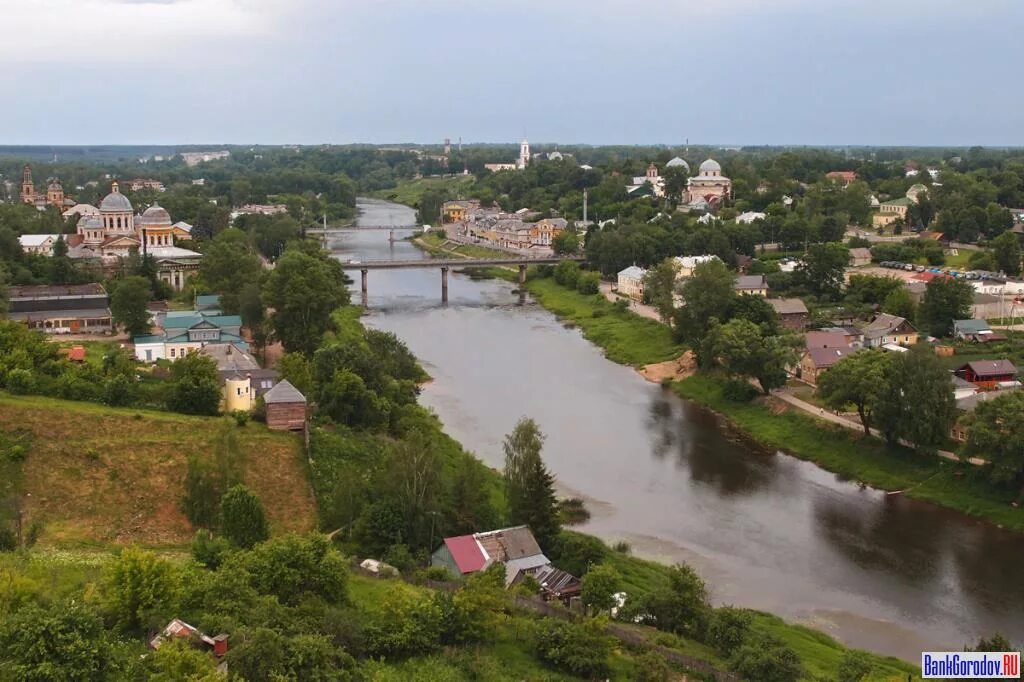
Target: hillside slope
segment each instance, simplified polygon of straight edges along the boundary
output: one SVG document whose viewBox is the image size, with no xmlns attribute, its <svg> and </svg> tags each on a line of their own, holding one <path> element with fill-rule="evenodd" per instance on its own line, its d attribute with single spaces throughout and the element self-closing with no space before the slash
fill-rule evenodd
<svg viewBox="0 0 1024 682">
<path fill-rule="evenodd" d="M 187 542 L 195 531 L 179 508 L 189 455 L 212 457 L 230 429 L 235 437 L 243 469 L 242 480 L 261 498 L 274 531 L 306 531 L 315 527 L 316 509 L 298 436 L 271 432 L 261 424 L 251 423 L 240 429 L 227 419 L 194 417 L 150 411 L 109 408 L 93 404 L 34 397 L 0 395 L 0 433 L 28 435 L 28 455 L 20 465 L 20 484 L 26 525 L 39 520 L 44 526 L 41 543 L 110 543 L 175 544 Z"/>
</svg>

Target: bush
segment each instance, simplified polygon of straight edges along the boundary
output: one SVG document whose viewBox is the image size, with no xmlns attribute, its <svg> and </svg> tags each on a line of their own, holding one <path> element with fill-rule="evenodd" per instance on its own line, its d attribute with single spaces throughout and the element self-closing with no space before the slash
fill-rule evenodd
<svg viewBox="0 0 1024 682">
<path fill-rule="evenodd" d="M 231 549 L 230 543 L 225 538 L 214 536 L 209 530 L 201 529 L 194 536 L 191 546 L 192 556 L 200 563 L 212 570 L 216 570 L 224 561 Z"/>
<path fill-rule="evenodd" d="M 228 563 L 240 562 L 248 572 L 253 587 L 262 594 L 274 595 L 281 603 L 291 606 L 297 605 L 308 595 L 316 596 L 330 604 L 344 604 L 347 600 L 347 582 L 348 572 L 345 560 L 323 535 L 314 534 L 309 536 L 288 535 L 259 544 L 250 551 L 235 555 Z"/>
<path fill-rule="evenodd" d="M 798 655 L 790 648 L 776 638 L 768 636 L 762 636 L 745 644 L 735 651 L 729 662 L 730 669 L 745 679 L 761 682 L 798 682 L 803 672 Z"/>
<path fill-rule="evenodd" d="M 138 392 L 136 388 L 136 384 L 130 377 L 123 375 L 116 375 L 106 380 L 103 385 L 102 394 L 102 400 L 104 404 L 111 406 L 127 406 L 132 404 L 136 401 Z"/>
<path fill-rule="evenodd" d="M 612 650 L 611 639 L 603 633 L 601 624 L 597 621 L 587 621 L 581 624 L 547 618 L 543 618 L 534 625 L 532 636 L 534 648 L 540 660 L 556 668 L 585 679 L 606 678 L 610 672 L 608 660 Z"/>
<path fill-rule="evenodd" d="M 607 554 L 607 548 L 601 540 L 592 536 L 571 532 L 562 532 L 553 541 L 550 548 L 544 548 L 547 554 L 558 567 L 581 579 L 592 565 L 600 564 Z"/>
<path fill-rule="evenodd" d="M 590 295 L 599 293 L 600 275 L 595 272 L 584 272 L 579 275 L 576 284 L 577 291 L 582 294 L 586 295 Z"/>
<path fill-rule="evenodd" d="M 635 675 L 634 679 L 638 682 L 669 682 L 669 680 L 675 679 L 671 668 L 664 657 L 654 652 L 649 651 L 640 655 L 635 658 Z"/>
<path fill-rule="evenodd" d="M 17 538 L 13 530 L 10 527 L 6 526 L 0 526 L 0 551 L 12 551 L 17 548 Z"/>
<path fill-rule="evenodd" d="M 568 288 L 575 288 L 580 276 L 580 269 L 579 264 L 574 261 L 561 261 L 554 269 L 553 275 L 556 282 L 561 285 Z"/>
<path fill-rule="evenodd" d="M 622 540 L 615 542 L 612 546 L 613 551 L 626 555 L 629 555 L 631 552 L 631 545 L 627 541 Z"/>
<path fill-rule="evenodd" d="M 12 393 L 18 395 L 25 395 L 33 393 L 36 389 L 36 383 L 34 375 L 31 371 L 24 369 L 13 369 L 8 372 L 6 376 L 6 387 Z"/>
<path fill-rule="evenodd" d="M 728 657 L 738 648 L 744 644 L 750 635 L 752 618 L 751 614 L 747 611 L 729 606 L 723 606 L 713 611 L 709 624 L 706 643 L 712 646 L 722 655 Z"/>
<path fill-rule="evenodd" d="M 867 655 L 863 652 L 851 649 L 846 651 L 839 664 L 837 675 L 837 682 L 860 682 L 866 678 L 872 671 L 872 666 L 870 660 Z"/>
<path fill-rule="evenodd" d="M 256 495 L 239 483 L 227 491 L 221 500 L 220 507 L 221 526 L 224 536 L 235 546 L 249 548 L 269 538 L 269 528 L 262 505 Z"/>
<path fill-rule="evenodd" d="M 722 390 L 722 394 L 725 399 L 733 402 L 744 403 L 749 402 L 755 398 L 758 394 L 758 390 L 752 385 L 745 381 L 737 379 L 729 379 L 724 384 Z"/>
<path fill-rule="evenodd" d="M 249 420 L 250 416 L 248 412 L 241 410 L 237 410 L 230 413 L 237 427 L 245 427 Z"/>
</svg>

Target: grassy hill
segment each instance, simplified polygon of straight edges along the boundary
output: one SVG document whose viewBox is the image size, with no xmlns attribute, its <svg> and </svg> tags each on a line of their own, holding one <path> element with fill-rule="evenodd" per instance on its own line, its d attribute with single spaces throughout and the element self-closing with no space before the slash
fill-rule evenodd
<svg viewBox="0 0 1024 682">
<path fill-rule="evenodd" d="M 0 392 L 0 434 L 26 444 L 27 454 L 16 466 L 6 462 L 8 477 L 20 490 L 27 525 L 37 521 L 44 525 L 41 544 L 138 543 L 148 545 L 173 545 L 188 542 L 194 531 L 179 507 L 189 454 L 210 458 L 232 433 L 242 465 L 242 479 L 262 500 L 274 531 L 305 531 L 315 527 L 316 509 L 299 437 L 270 431 L 262 424 L 250 423 L 241 428 L 228 419 L 195 417 L 152 411 L 110 408 L 94 404 L 37 397 L 11 396 Z"/>
</svg>

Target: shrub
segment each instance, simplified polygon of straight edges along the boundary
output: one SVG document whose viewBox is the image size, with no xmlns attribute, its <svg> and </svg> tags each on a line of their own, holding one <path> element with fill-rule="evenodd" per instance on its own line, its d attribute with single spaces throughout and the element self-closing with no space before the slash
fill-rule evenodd
<svg viewBox="0 0 1024 682">
<path fill-rule="evenodd" d="M 571 532 L 562 532 L 553 541 L 550 548 L 544 548 L 548 555 L 559 568 L 581 578 L 586 574 L 591 565 L 600 564 L 604 559 L 608 550 L 602 541 L 592 536 Z"/>
<path fill-rule="evenodd" d="M 586 295 L 590 295 L 599 293 L 600 275 L 595 272 L 584 272 L 579 275 L 576 284 L 577 291 L 582 294 Z"/>
<path fill-rule="evenodd" d="M 743 403 L 749 402 L 758 395 L 758 390 L 752 385 L 745 381 L 737 379 L 729 379 L 724 384 L 722 390 L 723 397 L 729 401 Z"/>
<path fill-rule="evenodd" d="M 724 606 L 714 610 L 709 623 L 707 639 L 707 643 L 715 648 L 718 652 L 727 657 L 746 642 L 750 634 L 752 619 L 751 614 L 747 611 L 729 606 Z"/>
<path fill-rule="evenodd" d="M 559 500 L 558 505 L 559 518 L 563 525 L 574 525 L 583 523 L 590 519 L 590 512 L 586 508 L 583 498 L 573 497 L 575 498 L 566 498 Z"/>
<path fill-rule="evenodd" d="M 615 542 L 612 546 L 613 551 L 626 555 L 629 555 L 631 552 L 631 545 L 627 541 L 622 540 Z"/>
<path fill-rule="evenodd" d="M 12 551 L 17 548 L 17 538 L 13 530 L 10 527 L 6 526 L 0 526 L 0 551 Z"/>
<path fill-rule="evenodd" d="M 761 682 L 797 682 L 803 673 L 798 655 L 790 648 L 776 638 L 764 635 L 745 644 L 735 651 L 729 662 L 730 669 L 745 679 Z"/>
<path fill-rule="evenodd" d="M 838 682 L 860 682 L 866 678 L 872 671 L 872 665 L 867 655 L 862 651 L 852 650 L 847 650 L 840 661 L 837 673 L 837 678 Z"/>
<path fill-rule="evenodd" d="M 116 375 L 106 380 L 103 385 L 102 394 L 102 402 L 111 406 L 125 406 L 130 405 L 136 401 L 138 392 L 136 387 L 136 383 L 130 378 L 124 375 Z"/>
<path fill-rule="evenodd" d="M 216 570 L 224 561 L 231 549 L 230 543 L 225 538 L 214 536 L 209 530 L 201 529 L 196 532 L 191 545 L 192 556 L 200 563 L 212 570 Z"/>
<path fill-rule="evenodd" d="M 220 508 L 221 525 L 224 536 L 233 544 L 239 547 L 248 548 L 269 538 L 269 528 L 263 508 L 257 496 L 243 485 L 239 484 L 229 489 L 221 499 Z"/>
<path fill-rule="evenodd" d="M 540 660 L 556 668 L 585 679 L 604 678 L 610 674 L 608 660 L 612 650 L 611 639 L 603 633 L 601 624 L 596 619 L 579 624 L 544 617 L 534 625 L 532 636 L 534 648 Z"/>
<path fill-rule="evenodd" d="M 649 651 L 637 656 L 634 661 L 636 672 L 634 679 L 638 682 L 667 682 L 674 679 L 671 668 L 664 657 L 654 652 Z"/>
<path fill-rule="evenodd" d="M 262 594 L 274 595 L 281 603 L 291 606 L 297 605 L 308 595 L 315 595 L 329 604 L 341 604 L 347 602 L 347 567 L 344 559 L 323 535 L 314 534 L 309 536 L 288 535 L 259 544 L 250 551 L 239 554 L 237 560 L 247 569 L 253 587 Z M 237 559 L 233 557 L 227 564 L 231 564 Z"/>
<path fill-rule="evenodd" d="M 6 387 L 12 393 L 18 395 L 24 395 L 33 393 L 36 388 L 36 383 L 34 375 L 31 371 L 24 369 L 13 369 L 8 372 L 6 376 Z"/>
<path fill-rule="evenodd" d="M 241 410 L 237 410 L 230 413 L 237 427 L 245 427 L 248 422 L 250 418 L 250 414 L 248 412 Z"/>
<path fill-rule="evenodd" d="M 568 288 L 575 288 L 580 276 L 580 269 L 579 264 L 574 261 L 561 261 L 554 269 L 553 275 L 556 282 L 561 285 Z"/>
</svg>

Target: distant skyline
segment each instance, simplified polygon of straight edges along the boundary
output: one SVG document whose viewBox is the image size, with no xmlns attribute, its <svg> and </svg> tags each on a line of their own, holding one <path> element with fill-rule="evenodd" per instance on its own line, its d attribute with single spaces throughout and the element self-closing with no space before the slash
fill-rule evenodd
<svg viewBox="0 0 1024 682">
<path fill-rule="evenodd" d="M 1024 24 L 1024 3 L 1014 0 L 770 0 L 653 0 L 640 6 L 625 0 L 494 0 L 484 3 L 461 0 L 333 0 L 0 0 L 0 145 L 193 144 L 439 143 L 445 137 L 466 142 L 514 142 L 525 136 L 532 141 L 567 144 L 666 144 L 773 145 L 1024 146 L 1024 109 L 1018 104 L 1020 29 Z"/>
</svg>

